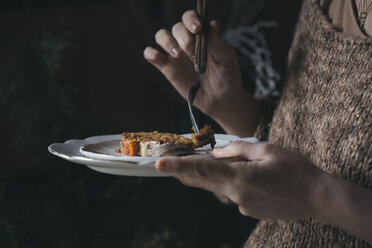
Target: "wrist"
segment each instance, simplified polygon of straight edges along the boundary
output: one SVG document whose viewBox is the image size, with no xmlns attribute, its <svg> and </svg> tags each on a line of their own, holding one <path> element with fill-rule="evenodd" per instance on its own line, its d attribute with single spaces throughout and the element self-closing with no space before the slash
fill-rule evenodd
<svg viewBox="0 0 372 248">
<path fill-rule="evenodd" d="M 318 180 L 311 193 L 311 199 L 312 211 L 310 217 L 314 218 L 320 221 L 321 223 L 334 226 L 345 230 L 372 244 L 372 229 L 370 224 L 372 220 L 371 208 L 372 204 L 372 195 L 371 191 L 358 185 L 350 183 L 341 178 L 323 171 L 319 176 Z"/>
<path fill-rule="evenodd" d="M 330 185 L 333 184 L 334 178 L 333 176 L 317 168 L 319 172 L 316 179 L 314 181 L 311 192 L 309 195 L 310 199 L 310 207 L 311 205 L 310 217 L 317 219 L 325 224 L 327 221 L 328 210 L 330 207 L 330 201 L 331 189 Z"/>
<path fill-rule="evenodd" d="M 226 97 L 215 100 L 207 114 L 212 118 L 224 128 L 226 132 L 237 135 L 243 137 L 251 136 L 255 130 L 257 125 L 260 114 L 261 108 L 260 102 L 244 89 L 232 93 Z"/>
</svg>

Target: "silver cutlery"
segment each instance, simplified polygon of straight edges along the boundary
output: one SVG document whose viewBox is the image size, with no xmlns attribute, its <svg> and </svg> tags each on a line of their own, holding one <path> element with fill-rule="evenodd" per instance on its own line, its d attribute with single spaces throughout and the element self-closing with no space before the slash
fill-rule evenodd
<svg viewBox="0 0 372 248">
<path fill-rule="evenodd" d="M 194 132 L 200 133 L 198 126 L 192 111 L 192 106 L 196 96 L 197 92 L 200 87 L 201 77 L 206 70 L 207 58 L 206 36 L 208 23 L 207 22 L 207 0 L 197 0 L 197 12 L 202 22 L 202 28 L 200 32 L 195 36 L 195 51 L 194 64 L 195 70 L 198 74 L 197 79 L 197 83 L 190 88 L 188 99 L 188 106 L 190 117 L 193 127 Z"/>
</svg>

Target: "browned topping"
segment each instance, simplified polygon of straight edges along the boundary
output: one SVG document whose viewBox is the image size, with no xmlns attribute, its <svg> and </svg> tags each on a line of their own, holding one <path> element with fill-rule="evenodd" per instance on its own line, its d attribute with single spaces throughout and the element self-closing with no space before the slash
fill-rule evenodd
<svg viewBox="0 0 372 248">
<path fill-rule="evenodd" d="M 160 133 L 156 131 L 152 132 L 146 132 L 130 133 L 126 132 L 122 134 L 122 140 L 136 140 L 137 142 L 156 141 L 160 142 L 161 144 L 166 143 L 171 143 L 178 144 L 184 146 L 192 146 L 194 145 L 192 141 L 192 140 L 176 134 L 162 133 Z"/>
<path fill-rule="evenodd" d="M 211 147 L 214 148 L 214 146 L 216 143 L 213 130 L 212 129 L 210 125 L 207 125 L 200 129 L 200 134 L 198 133 L 192 134 L 192 141 L 196 147 L 200 147 L 204 146 L 208 144 L 211 144 Z"/>
<path fill-rule="evenodd" d="M 121 153 L 121 149 L 119 148 L 118 148 L 114 150 L 116 151 L 114 152 Z"/>
</svg>

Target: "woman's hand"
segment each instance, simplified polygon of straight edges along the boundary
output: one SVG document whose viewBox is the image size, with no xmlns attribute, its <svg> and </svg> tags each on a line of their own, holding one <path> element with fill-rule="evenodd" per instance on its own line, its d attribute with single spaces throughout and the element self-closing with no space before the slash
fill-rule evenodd
<svg viewBox="0 0 372 248">
<path fill-rule="evenodd" d="M 269 144 L 256 144 L 244 142 L 236 142 L 222 149 L 213 151 L 213 155 L 218 158 L 227 157 L 242 157 L 250 162 L 242 162 L 226 163 L 216 160 L 205 160 L 189 158 L 166 158 L 157 162 L 156 166 L 158 170 L 168 172 L 179 173 L 182 175 L 177 177 L 181 182 L 188 186 L 201 188 L 225 196 L 238 205 L 241 214 L 257 218 L 270 218 L 291 219 L 307 217 L 313 216 L 315 210 L 313 202 L 314 196 L 318 189 L 318 185 L 319 177 L 323 172 L 302 156 L 293 152 L 289 152 Z"/>
<path fill-rule="evenodd" d="M 250 136 L 256 128 L 259 116 L 255 116 L 259 110 L 259 105 L 255 99 L 243 88 L 238 61 L 235 51 L 221 40 L 218 36 L 218 25 L 216 21 L 210 22 L 207 49 L 207 68 L 201 79 L 201 86 L 195 98 L 194 104 L 203 112 L 216 120 L 227 132 L 242 136 Z M 201 30 L 201 21 L 195 11 L 186 11 L 182 18 L 182 21 L 174 25 L 171 32 L 164 29 L 159 30 L 155 36 L 156 41 L 167 54 L 163 54 L 153 47 L 147 47 L 144 51 L 144 57 L 152 64 L 157 67 L 184 98 L 188 97 L 190 87 L 196 83 L 197 77 L 193 64 L 194 58 L 195 35 Z"/>
<path fill-rule="evenodd" d="M 251 162 L 242 162 L 226 163 L 216 160 L 208 160 L 189 158 L 164 158 L 155 163 L 158 170 L 166 172 L 179 173 L 178 179 L 186 185 L 201 188 L 225 196 L 237 204 L 242 214 L 257 218 L 293 219 L 311 217 L 315 218 L 326 224 L 332 225 L 348 231 L 372 244 L 372 191 L 368 189 L 346 181 L 334 175 L 329 174 L 316 167 L 308 160 L 299 154 L 286 151 L 273 145 L 238 142 L 219 150 L 214 150 L 213 155 L 218 158 L 229 157 L 241 157 Z"/>
<path fill-rule="evenodd" d="M 192 10 L 183 13 L 182 21 L 174 25 L 171 32 L 164 29 L 159 30 L 155 36 L 156 42 L 163 48 L 167 55 L 162 54 L 154 48 L 148 47 L 144 50 L 144 55 L 146 59 L 160 70 L 183 97 L 187 99 L 190 87 L 196 83 L 197 77 L 193 64 L 194 58 L 195 35 L 201 30 L 201 22 L 196 12 Z M 237 57 L 233 49 L 222 42 L 218 36 L 218 22 L 212 21 L 209 28 L 209 33 L 207 49 L 208 53 L 208 60 L 206 73 L 203 75 L 201 87 L 195 99 L 195 105 L 208 115 L 213 115 L 216 104 L 218 102 L 230 99 L 239 92 L 243 90 Z"/>
</svg>

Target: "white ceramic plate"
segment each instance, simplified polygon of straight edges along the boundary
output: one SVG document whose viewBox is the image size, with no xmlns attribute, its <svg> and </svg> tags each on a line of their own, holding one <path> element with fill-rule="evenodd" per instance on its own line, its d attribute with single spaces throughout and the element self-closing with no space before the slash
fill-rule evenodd
<svg viewBox="0 0 372 248">
<path fill-rule="evenodd" d="M 115 149 L 120 147 L 119 142 L 121 138 L 121 135 L 107 135 L 91 137 L 83 140 L 69 140 L 64 143 L 56 143 L 49 146 L 48 149 L 52 154 L 72 162 L 85 165 L 94 170 L 104 173 L 116 175 L 135 176 L 160 177 L 169 176 L 174 176 L 174 174 L 166 173 L 157 171 L 154 166 L 159 157 L 153 157 L 149 158 L 141 157 L 133 157 L 123 156 L 119 153 L 115 152 Z M 239 140 L 250 142 L 257 142 L 257 140 L 253 138 L 241 138 L 231 135 L 219 134 L 215 134 L 216 142 L 217 142 L 216 147 L 222 147 Z M 196 150 L 197 154 L 192 156 L 204 156 L 212 149 L 208 146 Z M 192 134 L 185 134 L 184 137 L 190 137 Z"/>
</svg>

